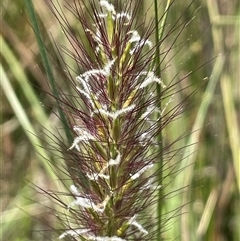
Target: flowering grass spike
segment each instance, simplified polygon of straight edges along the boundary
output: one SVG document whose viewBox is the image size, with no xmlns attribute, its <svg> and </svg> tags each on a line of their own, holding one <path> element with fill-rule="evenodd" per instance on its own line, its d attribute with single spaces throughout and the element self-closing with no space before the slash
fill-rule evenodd
<svg viewBox="0 0 240 241">
<path fill-rule="evenodd" d="M 68 117 L 71 130 L 75 136 L 73 141 L 66 149 L 62 150 L 65 161 L 70 173 L 72 185 L 68 188 L 73 201 L 66 203 L 57 197 L 58 201 L 66 208 L 65 220 L 62 220 L 64 228 L 58 239 L 110 241 L 141 240 L 155 240 L 157 231 L 156 203 L 161 201 L 156 198 L 157 191 L 162 188 L 159 184 L 159 173 L 158 164 L 165 149 L 159 151 L 159 142 L 158 135 L 181 111 L 180 105 L 165 115 L 158 104 L 163 100 L 164 94 L 170 91 L 159 77 L 155 75 L 154 62 L 155 46 L 149 39 L 153 31 L 152 25 L 144 30 L 144 35 L 139 32 L 141 25 L 138 26 L 134 19 L 137 7 L 132 9 L 131 1 L 121 4 L 121 1 L 114 1 L 115 5 L 105 0 L 92 0 L 88 2 L 73 0 L 73 6 L 67 6 L 78 20 L 87 38 L 88 44 L 92 48 L 91 52 L 86 49 L 86 43 L 81 42 L 72 32 L 67 20 L 53 2 L 47 2 L 62 24 L 62 28 L 73 48 L 71 55 L 82 71 L 68 79 L 73 87 L 74 95 L 73 99 L 66 95 L 62 96 L 61 102 L 65 113 Z M 161 93 L 157 93 L 156 88 L 158 84 L 161 88 Z M 88 23 L 89 16 L 93 23 Z"/>
</svg>

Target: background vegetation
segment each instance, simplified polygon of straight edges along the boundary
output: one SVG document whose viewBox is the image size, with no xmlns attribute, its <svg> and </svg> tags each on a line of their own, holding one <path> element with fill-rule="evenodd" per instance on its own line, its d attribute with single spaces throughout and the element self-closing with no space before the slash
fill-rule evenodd
<svg viewBox="0 0 240 241">
<path fill-rule="evenodd" d="M 165 235 L 182 241 L 200 240 L 209 241 L 236 241 L 240 239 L 239 225 L 240 221 L 239 203 L 240 183 L 240 88 L 239 29 L 240 25 L 239 0 L 204 0 L 194 2 L 189 10 L 185 12 L 183 18 L 196 9 L 193 19 L 178 39 L 178 47 L 173 49 L 164 63 L 169 66 L 163 73 L 162 77 L 167 83 L 174 78 L 181 78 L 210 60 L 214 59 L 192 74 L 179 84 L 179 89 L 192 84 L 192 89 L 188 88 L 175 95 L 170 105 L 177 104 L 191 92 L 197 89 L 196 94 L 191 97 L 191 103 L 186 103 L 184 113 L 164 131 L 164 137 L 166 142 L 170 143 L 183 133 L 192 133 L 178 143 L 179 146 L 189 146 L 173 160 L 179 163 L 179 171 L 183 166 L 188 166 L 173 180 L 166 191 L 170 192 L 178 188 L 187 187 L 181 190 L 181 194 L 166 200 L 165 211 L 172 210 L 180 205 L 187 204 L 183 208 L 184 215 L 174 218 Z M 1 206 L 1 231 L 0 236 L 2 241 L 44 240 L 39 231 L 54 225 L 53 221 L 49 218 L 48 211 L 44 206 L 53 206 L 44 196 L 37 193 L 29 184 L 33 183 L 47 189 L 54 188 L 57 182 L 45 159 L 50 158 L 45 150 L 41 148 L 42 140 L 46 140 L 42 126 L 53 132 L 60 123 L 55 114 L 57 108 L 52 97 L 48 94 L 49 88 L 36 40 L 27 15 L 26 8 L 23 1 L 15 1 L 3 0 L 1 4 L 1 34 L 0 38 L 1 70 L 1 137 L 1 194 L 0 198 Z M 66 87 L 65 79 L 61 79 L 60 71 L 64 71 L 64 66 L 60 68 L 62 62 L 58 54 L 54 41 L 68 48 L 69 44 L 66 40 L 58 24 L 42 0 L 34 2 L 44 40 L 53 62 L 52 66 L 58 85 Z M 168 15 L 166 31 L 176 22 L 176 18 L 185 10 L 189 3 L 182 1 L 175 1 Z M 148 10 L 149 18 L 154 14 L 151 1 L 143 1 L 142 11 L 139 16 Z M 73 18 L 68 16 L 73 28 L 77 28 L 77 24 Z M 74 62 L 65 56 L 69 65 L 75 67 Z M 161 4 L 159 8 L 159 14 L 163 13 L 165 5 Z M 167 48 L 169 43 L 165 42 L 163 47 Z"/>
</svg>

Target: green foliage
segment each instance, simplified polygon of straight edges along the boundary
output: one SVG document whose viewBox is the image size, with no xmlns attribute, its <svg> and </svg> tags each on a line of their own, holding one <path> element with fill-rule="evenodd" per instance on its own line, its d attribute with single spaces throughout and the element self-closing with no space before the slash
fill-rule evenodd
<svg viewBox="0 0 240 241">
<path fill-rule="evenodd" d="M 187 133 L 185 137 L 178 142 L 175 148 L 188 146 L 183 151 L 179 151 L 169 163 L 169 172 L 174 164 L 178 164 L 174 171 L 176 178 L 163 180 L 165 194 L 173 192 L 173 197 L 163 200 L 162 213 L 176 209 L 176 216 L 183 213 L 180 217 L 173 217 L 165 228 L 164 237 L 182 241 L 199 240 L 239 240 L 240 236 L 238 225 L 240 219 L 239 208 L 240 178 L 239 161 L 240 157 L 239 148 L 240 144 L 239 117 L 240 94 L 239 81 L 239 1 L 228 1 L 226 7 L 221 0 L 202 1 L 199 8 L 199 2 L 194 2 L 188 10 L 188 4 L 177 0 L 170 8 L 165 24 L 165 33 L 171 28 L 179 15 L 188 16 L 195 10 L 194 19 L 188 24 L 170 52 L 161 61 L 162 70 L 161 77 L 166 84 L 175 78 L 175 82 L 186 76 L 175 88 L 176 95 L 168 97 L 163 105 L 171 100 L 170 107 L 180 103 L 192 92 L 197 91 L 184 103 L 182 115 L 162 132 L 164 143 L 171 143 L 183 133 Z M 12 240 L 47 240 L 36 232 L 57 224 L 56 220 L 50 219 L 46 207 L 55 205 L 33 190 L 27 182 L 31 182 L 46 189 L 54 189 L 63 190 L 45 159 L 51 159 L 42 147 L 47 137 L 42 134 L 42 125 L 53 132 L 60 126 L 60 122 L 53 113 L 57 113 L 53 99 L 45 92 L 50 92 L 47 82 L 47 78 L 36 42 L 35 34 L 29 23 L 25 7 L 20 0 L 8 5 L 8 1 L 3 1 L 1 11 L 1 90 L 3 94 L 1 100 L 1 168 L 1 237 L 3 241 Z M 73 64 L 73 60 L 67 56 L 61 59 L 53 40 L 71 49 L 70 45 L 63 37 L 62 31 L 52 14 L 42 0 L 33 2 L 40 24 L 40 28 L 52 65 L 53 72 L 59 86 L 67 87 L 65 81 L 54 67 L 65 62 L 74 67 L 73 72 L 84 73 L 82 68 Z M 142 13 L 148 12 L 147 19 L 154 14 L 154 5 L 148 1 L 142 1 Z M 81 33 L 78 24 L 69 16 L 69 21 L 75 33 Z M 163 41 L 160 51 L 168 49 L 172 42 Z M 162 17 L 166 5 L 160 4 L 158 16 Z M 163 175 L 168 176 L 167 168 Z M 214 58 L 209 64 L 204 64 Z M 183 209 L 177 209 L 184 204 Z M 203 63 L 203 68 L 198 69 Z M 179 189 L 178 196 L 175 192 Z"/>
</svg>

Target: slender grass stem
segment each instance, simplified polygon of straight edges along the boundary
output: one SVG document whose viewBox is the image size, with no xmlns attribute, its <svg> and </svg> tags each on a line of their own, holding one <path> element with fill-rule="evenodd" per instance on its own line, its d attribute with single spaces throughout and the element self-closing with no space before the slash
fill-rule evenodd
<svg viewBox="0 0 240 241">
<path fill-rule="evenodd" d="M 161 45 L 160 42 L 162 38 L 166 21 L 169 8 L 171 1 L 172 0 L 168 0 L 162 20 L 160 26 L 159 26 L 158 5 L 157 0 L 154 0 L 155 25 L 155 34 L 156 48 L 156 52 L 154 64 L 156 67 L 156 76 L 161 79 L 161 68 L 160 49 Z M 163 192 L 161 187 L 158 192 L 158 204 L 157 208 L 158 222 L 158 231 L 157 240 L 160 241 L 161 239 L 161 223 L 162 209 L 163 205 L 162 200 Z M 159 179 L 158 185 L 162 187 L 163 155 L 163 154 L 159 157 L 159 163 L 158 168 L 159 172 L 158 181 Z M 163 139 L 162 132 L 160 131 L 157 138 L 159 145 L 159 153 L 163 153 L 162 151 L 163 147 Z M 158 97 L 162 96 L 161 95 L 161 85 L 156 83 L 157 95 Z M 158 105 L 160 111 L 160 113 L 162 108 L 161 103 L 161 99 L 159 98 Z M 161 118 L 159 112 L 157 115 L 157 119 L 159 119 L 159 125 L 161 125 Z"/>
<path fill-rule="evenodd" d="M 25 0 L 26 9 L 27 9 L 31 23 L 32 24 L 39 49 L 41 57 L 42 58 L 44 67 L 46 71 L 47 75 L 53 94 L 55 97 L 57 104 L 58 112 L 59 110 L 60 117 L 64 126 L 64 130 L 69 144 L 73 141 L 73 138 L 68 126 L 67 120 L 64 113 L 61 109 L 59 103 L 58 104 L 59 95 L 55 82 L 53 72 L 50 65 L 50 62 L 47 55 L 46 48 L 46 47 L 43 42 L 41 33 L 38 24 L 37 18 L 34 9 L 34 7 L 31 0 Z"/>
</svg>

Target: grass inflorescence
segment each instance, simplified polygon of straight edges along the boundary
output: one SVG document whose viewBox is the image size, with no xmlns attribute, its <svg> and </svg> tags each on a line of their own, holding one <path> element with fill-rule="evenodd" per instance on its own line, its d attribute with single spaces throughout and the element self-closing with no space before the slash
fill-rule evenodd
<svg viewBox="0 0 240 241">
<path fill-rule="evenodd" d="M 239 189 L 240 185 L 239 152 L 239 89 L 239 12 L 240 2 L 236 0 L 228 1 L 216 0 L 162 1 L 152 0 L 108 1 L 113 4 L 116 14 L 124 12 L 130 16 L 128 26 L 124 20 L 117 28 L 118 37 L 123 40 L 123 33 L 136 30 L 141 39 L 152 42 L 151 49 L 147 43 L 139 53 L 139 70 L 151 72 L 166 86 L 165 88 L 157 82 L 144 87 L 144 108 L 155 101 L 159 111 L 147 115 L 149 127 L 156 123 L 150 131 L 157 130 L 156 125 L 163 127 L 148 145 L 152 145 L 146 157 L 154 163 L 149 163 L 149 168 L 144 170 L 136 181 L 152 181 L 153 188 L 149 194 L 149 198 L 135 195 L 135 206 L 148 202 L 149 206 L 135 217 L 129 214 L 121 218 L 132 223 L 126 232 L 136 232 L 130 237 L 117 237 L 122 239 L 157 240 L 231 240 L 236 241 L 240 240 L 239 219 Z M 1 177 L 1 219 L 0 239 L 4 241 L 15 240 L 59 240 L 75 240 L 84 239 L 83 234 L 83 210 L 89 209 L 78 204 L 85 197 L 82 190 L 90 192 L 91 202 L 96 210 L 93 215 L 103 209 L 105 193 L 98 203 L 93 200 L 89 177 L 97 179 L 102 185 L 107 183 L 108 167 L 104 173 L 92 174 L 102 168 L 86 162 L 88 146 L 84 154 L 85 162 L 78 162 L 80 153 L 72 146 L 79 136 L 79 129 L 89 134 L 86 123 L 93 117 L 87 108 L 88 101 L 78 77 L 85 78 L 90 69 L 102 70 L 107 62 L 94 53 L 98 43 L 89 41 L 96 33 L 95 14 L 106 12 L 106 8 L 99 6 L 100 1 L 72 0 L 26 1 L 1 1 L 1 34 L 0 38 L 1 74 L 0 136 L 2 140 L 0 147 Z M 93 113 L 109 124 L 117 113 L 107 112 L 101 111 Z M 131 112 L 121 114 L 118 118 L 137 114 L 133 109 L 123 109 Z M 134 224 L 134 220 L 149 233 L 144 235 Z M 30 187 L 28 180 L 40 188 L 40 193 Z M 217 58 L 196 71 L 197 67 L 213 58 Z M 92 231 L 84 231 L 89 239 L 94 237 Z M 98 128 L 93 129 L 90 133 L 95 139 L 94 130 L 102 137 Z M 125 176 L 127 183 L 128 174 L 134 175 L 134 170 L 129 169 Z M 109 69 L 116 71 L 118 60 Z M 126 195 L 130 196 L 130 187 L 126 186 Z M 122 69 L 129 68 L 126 60 L 124 65 Z M 148 61 L 152 63 L 150 68 L 144 63 Z M 144 125 L 135 127 L 140 132 Z M 82 149 L 83 140 L 77 146 Z M 142 76 L 138 80 L 143 81 L 146 76 Z M 154 153 L 158 155 L 158 160 L 154 159 Z M 93 126 L 93 122 L 89 122 L 88 127 Z M 108 35 L 103 41 L 109 41 Z M 118 190 L 124 181 L 122 178 Z M 153 180 L 146 179 L 151 175 Z M 132 145 L 129 139 L 128 147 Z M 80 117 L 85 113 L 86 118 Z M 125 207 L 133 206 L 128 203 Z M 133 128 L 131 133 L 137 132 Z"/>
<path fill-rule="evenodd" d="M 164 38 L 161 31 L 162 39 L 154 43 L 150 39 L 154 34 L 161 22 L 151 21 L 148 25 L 143 22 L 139 23 L 135 21 L 135 15 L 138 11 L 139 4 L 125 3 L 117 1 L 113 4 L 104 0 L 85 3 L 81 1 L 73 1 L 73 5 L 66 4 L 66 8 L 77 20 L 81 29 L 85 36 L 85 40 L 77 34 L 80 29 L 72 29 L 61 5 L 52 1 L 46 3 L 61 25 L 64 34 L 70 43 L 71 49 L 67 49 L 62 46 L 62 51 L 74 60 L 79 72 L 73 71 L 66 62 L 65 77 L 71 88 L 71 93 L 66 93 L 60 89 L 56 97 L 57 102 L 68 121 L 67 127 L 74 137 L 72 143 L 67 142 L 61 145 L 61 151 L 65 164 L 63 171 L 67 170 L 70 181 L 67 187 L 68 192 L 60 195 L 45 191 L 66 209 L 66 214 L 58 216 L 63 225 L 59 239 L 72 238 L 76 240 L 122 241 L 127 240 L 160 240 L 168 219 L 162 212 L 164 201 L 164 185 L 162 181 L 175 173 L 173 166 L 167 164 L 179 150 L 171 152 L 169 148 L 175 143 L 163 144 L 162 133 L 167 126 L 183 112 L 183 102 L 179 103 L 174 107 L 167 109 L 168 104 L 172 101 L 175 91 L 176 82 L 165 83 L 161 78 L 161 58 L 165 58 L 175 43 L 175 38 L 169 48 L 162 52 L 156 51 L 169 36 L 176 38 L 173 34 L 179 35 L 191 19 L 183 22 L 180 17 Z M 69 196 L 68 201 L 64 201 L 64 196 Z M 57 165 L 55 161 L 53 168 Z"/>
<path fill-rule="evenodd" d="M 51 85 L 67 138 L 57 137 L 53 149 L 59 150 L 64 162 L 56 161 L 51 163 L 66 190 L 62 192 L 42 190 L 63 207 L 65 211 L 53 210 L 61 223 L 61 228 L 54 227 L 59 239 L 113 241 L 132 240 L 162 240 L 172 218 L 181 214 L 183 202 L 171 196 L 180 192 L 184 182 L 187 186 L 190 181 L 182 181 L 185 167 L 189 168 L 189 178 L 192 174 L 191 161 L 189 155 L 196 150 L 192 146 L 194 140 L 198 141 L 199 136 L 192 135 L 187 144 L 188 152 L 183 152 L 183 159 L 180 165 L 173 160 L 186 145 L 173 149 L 174 144 L 181 138 L 168 142 L 163 139 L 168 135 L 165 131 L 184 111 L 193 92 L 188 93 L 182 101 L 172 104 L 173 100 L 182 90 L 186 90 L 190 85 L 181 89 L 176 86 L 187 79 L 192 72 L 177 79 L 176 76 L 168 82 L 161 76 L 167 68 L 168 59 L 176 58 L 174 52 L 185 44 L 176 45 L 176 41 L 194 16 L 189 14 L 191 3 L 170 28 L 164 33 L 167 16 L 171 6 L 169 1 L 163 14 L 159 19 L 157 1 L 155 1 L 155 19 L 148 21 L 146 13 L 142 22 L 136 21 L 142 1 L 137 3 L 118 1 L 111 2 L 103 0 L 97 1 L 92 0 L 87 2 L 75 0 L 71 3 L 65 2 L 64 7 L 57 1 L 45 1 L 61 26 L 63 34 L 67 40 L 69 46 L 56 46 L 63 63 L 56 68 L 64 67 L 64 77 L 68 87 L 68 91 L 58 86 L 57 81 Z M 69 11 L 79 24 L 74 29 L 65 11 Z M 165 191 L 170 182 L 174 184 L 173 192 Z M 201 106 L 202 110 L 208 109 L 209 101 L 204 101 Z M 72 60 L 74 67 L 65 61 L 64 54 Z M 201 127 L 203 123 L 199 120 L 193 130 Z M 67 180 L 62 179 L 61 171 L 67 176 Z M 173 235 L 178 235 L 173 227 Z M 38 39 L 39 45 L 42 45 L 42 40 Z M 183 15 L 188 12 L 188 16 Z"/>
</svg>

